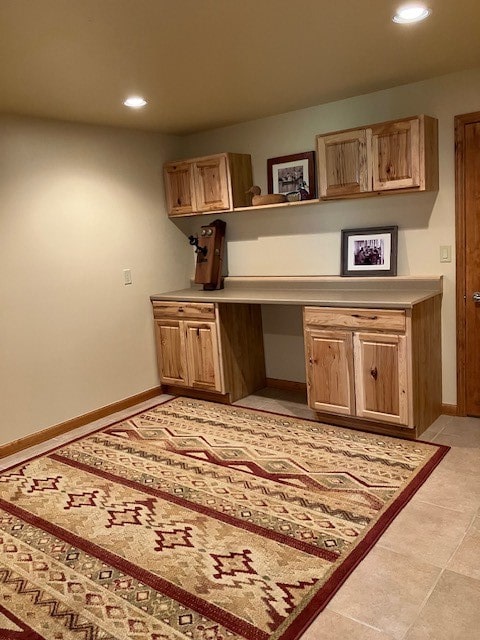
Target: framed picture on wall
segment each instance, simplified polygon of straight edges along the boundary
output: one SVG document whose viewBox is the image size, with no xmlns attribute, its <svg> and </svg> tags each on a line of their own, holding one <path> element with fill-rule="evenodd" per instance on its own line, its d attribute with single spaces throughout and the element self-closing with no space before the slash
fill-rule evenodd
<svg viewBox="0 0 480 640">
<path fill-rule="evenodd" d="M 285 194 L 289 200 L 289 194 L 298 196 L 291 199 L 306 200 L 316 198 L 315 151 L 310 151 L 301 153 L 268 159 L 267 164 L 268 193 L 281 194 Z"/>
<path fill-rule="evenodd" d="M 341 230 L 341 276 L 397 276 L 397 259 L 398 227 L 393 225 L 388 227 L 381 227 Z"/>
</svg>

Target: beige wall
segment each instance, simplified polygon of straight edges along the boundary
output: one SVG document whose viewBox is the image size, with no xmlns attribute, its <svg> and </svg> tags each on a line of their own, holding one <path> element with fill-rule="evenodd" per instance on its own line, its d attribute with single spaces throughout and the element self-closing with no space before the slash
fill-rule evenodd
<svg viewBox="0 0 480 640">
<path fill-rule="evenodd" d="M 165 215 L 161 165 L 167 159 L 224 151 L 252 153 L 255 181 L 266 191 L 266 158 L 313 149 L 315 134 L 420 113 L 436 116 L 440 124 L 440 192 L 327 203 L 290 210 L 272 210 L 226 215 L 230 275 L 339 274 L 341 228 L 399 224 L 399 275 L 444 274 L 443 332 L 444 402 L 455 403 L 455 343 L 454 264 L 439 263 L 439 245 L 454 244 L 454 176 L 453 115 L 480 109 L 480 70 L 474 70 L 180 139 L 155 134 L 10 117 L 0 117 L 0 371 L 0 445 L 158 385 L 149 300 L 149 294 L 184 287 L 193 271 L 193 254 L 183 235 L 195 231 L 213 216 L 171 221 Z M 301 322 L 299 309 L 263 307 L 268 376 L 304 380 Z M 124 268 L 132 268 L 133 286 L 123 286 Z"/>
<path fill-rule="evenodd" d="M 0 426 L 0 445 L 158 385 L 149 294 L 186 285 L 190 274 L 190 249 L 182 233 L 165 216 L 161 169 L 163 161 L 178 154 L 175 137 L 30 119 L 4 117 L 0 119 Z M 123 285 L 123 268 L 132 269 L 133 285 Z"/>
<path fill-rule="evenodd" d="M 438 193 L 415 194 L 332 202 L 293 209 L 260 211 L 224 216 L 227 223 L 229 275 L 287 275 L 338 274 L 340 266 L 340 230 L 346 228 L 397 224 L 399 228 L 398 275 L 444 274 L 443 327 L 443 399 L 445 403 L 456 403 L 454 264 L 440 264 L 439 259 L 439 245 L 454 245 L 454 115 L 480 109 L 480 69 L 383 91 L 192 136 L 186 142 L 184 156 L 226 151 L 251 153 L 254 167 L 254 180 L 266 192 L 266 158 L 314 149 L 315 134 L 422 113 L 439 118 L 440 172 L 440 188 Z M 266 334 L 267 372 L 269 376 L 283 378 L 292 370 L 291 379 L 304 379 L 302 345 L 298 318 L 294 312 L 276 313 L 271 309 L 264 309 L 264 327 Z M 203 222 L 196 218 L 176 223 L 186 232 L 197 229 Z M 252 81 L 252 90 L 258 90 Z"/>
</svg>

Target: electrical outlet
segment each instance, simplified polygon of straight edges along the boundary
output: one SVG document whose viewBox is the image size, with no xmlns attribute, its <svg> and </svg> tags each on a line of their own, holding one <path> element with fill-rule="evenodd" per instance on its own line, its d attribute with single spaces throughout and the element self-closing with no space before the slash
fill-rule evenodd
<svg viewBox="0 0 480 640">
<path fill-rule="evenodd" d="M 124 285 L 131 285 L 132 283 L 132 277 L 131 270 L 129 269 L 125 269 L 123 270 L 124 280 Z"/>
<path fill-rule="evenodd" d="M 440 246 L 440 262 L 443 263 L 449 263 L 452 261 L 451 252 L 452 248 L 451 245 L 446 245 L 444 246 Z"/>
</svg>

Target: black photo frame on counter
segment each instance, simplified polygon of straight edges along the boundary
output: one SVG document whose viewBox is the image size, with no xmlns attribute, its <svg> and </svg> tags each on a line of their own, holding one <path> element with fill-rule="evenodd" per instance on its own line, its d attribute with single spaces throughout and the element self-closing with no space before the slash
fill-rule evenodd
<svg viewBox="0 0 480 640">
<path fill-rule="evenodd" d="M 341 243 L 341 276 L 397 276 L 397 268 L 398 226 L 389 226 L 387 227 L 379 227 L 342 230 Z"/>
</svg>

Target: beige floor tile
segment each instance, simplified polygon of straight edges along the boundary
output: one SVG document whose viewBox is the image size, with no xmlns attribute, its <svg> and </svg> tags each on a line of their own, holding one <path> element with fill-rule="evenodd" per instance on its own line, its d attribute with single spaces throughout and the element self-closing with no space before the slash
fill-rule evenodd
<svg viewBox="0 0 480 640">
<path fill-rule="evenodd" d="M 441 568 L 445 567 L 465 535 L 472 521 L 472 516 L 468 513 L 455 511 L 419 501 L 409 503 L 395 519 L 377 544 L 381 546 L 403 554 L 419 558 Z"/>
<path fill-rule="evenodd" d="M 437 580 L 441 570 L 426 562 L 379 547 L 374 547 L 352 574 L 330 603 L 329 608 L 340 614 L 379 629 L 396 639 L 400 639 L 417 617 L 422 604 Z"/>
<path fill-rule="evenodd" d="M 432 440 L 436 443 L 443 444 L 454 447 L 468 448 L 473 450 L 480 451 L 480 433 L 470 430 L 463 430 L 453 434 L 442 431 L 434 436 Z"/>
<path fill-rule="evenodd" d="M 457 446 L 462 438 L 455 436 L 441 436 L 435 440 L 435 443 L 445 444 L 452 447 L 441 463 L 441 467 L 466 473 L 474 474 L 480 477 L 480 447 Z"/>
<path fill-rule="evenodd" d="M 391 637 L 380 631 L 338 614 L 333 611 L 326 609 L 319 615 L 300 638 L 300 640 L 390 640 Z"/>
<path fill-rule="evenodd" d="M 473 515 L 480 506 L 480 474 L 471 474 L 445 467 L 440 464 L 415 495 L 412 501 L 423 501 L 457 511 L 464 511 Z"/>
<path fill-rule="evenodd" d="M 263 411 L 272 411 L 272 400 L 266 400 L 257 396 L 249 396 L 234 403 L 237 406 L 241 407 L 245 407 L 253 409 L 257 409 Z"/>
<path fill-rule="evenodd" d="M 474 640 L 480 638 L 480 581 L 446 570 L 442 575 L 421 613 L 405 637 L 405 640 Z"/>
<path fill-rule="evenodd" d="M 429 441 L 431 437 L 443 431 L 447 424 L 452 420 L 452 416 L 442 415 L 433 423 L 428 428 L 428 429 L 421 434 L 420 439 Z"/>
<path fill-rule="evenodd" d="M 266 388 L 260 390 L 255 393 L 255 396 L 260 397 L 274 399 L 279 399 L 283 401 L 293 402 L 306 405 L 307 401 L 306 392 L 301 390 L 278 389 L 269 387 L 264 387 Z"/>
<path fill-rule="evenodd" d="M 242 399 L 235 403 L 238 406 L 243 406 L 255 409 L 291 416 L 308 419 L 314 419 L 315 415 L 306 405 L 289 401 L 255 395 Z"/>
<path fill-rule="evenodd" d="M 62 443 L 53 438 L 44 442 L 17 453 L 5 458 L 0 461 L 0 469 L 6 469 L 12 466 L 15 466 L 29 459 L 46 453 L 56 447 L 61 445 Z"/>
<path fill-rule="evenodd" d="M 444 433 L 451 435 L 471 434 L 480 436 L 480 418 L 462 417 L 453 417 L 444 428 Z"/>
<path fill-rule="evenodd" d="M 422 441 L 427 442 L 434 442 L 437 437 L 438 437 L 439 433 L 440 432 L 434 431 L 431 432 L 428 430 L 421 434 L 422 435 L 418 438 Z"/>
<path fill-rule="evenodd" d="M 0 462 L 0 472 L 14 466 L 20 464 L 26 459 L 24 455 L 20 454 L 16 454 L 2 459 Z"/>
<path fill-rule="evenodd" d="M 295 403 L 287 402 L 277 403 L 276 408 L 272 410 L 282 413 L 300 418 L 313 419 L 315 416 L 314 412 L 309 409 L 308 407 L 299 405 Z"/>
<path fill-rule="evenodd" d="M 480 580 L 480 516 L 477 516 L 465 536 L 461 544 L 447 566 L 449 570 Z"/>
</svg>

